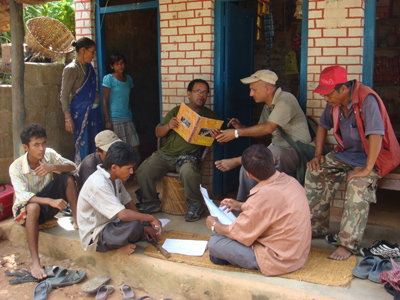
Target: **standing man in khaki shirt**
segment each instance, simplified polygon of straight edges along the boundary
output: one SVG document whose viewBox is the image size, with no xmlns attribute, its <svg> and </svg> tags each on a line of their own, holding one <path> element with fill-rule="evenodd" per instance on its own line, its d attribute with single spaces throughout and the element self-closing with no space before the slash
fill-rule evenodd
<svg viewBox="0 0 400 300">
<path fill-rule="evenodd" d="M 207 227 L 211 229 L 214 234 L 210 239 L 208 246 L 211 260 L 217 264 L 230 264 L 250 269 L 259 269 L 264 275 L 271 276 L 292 272 L 304 266 L 310 250 L 311 240 L 311 231 L 310 212 L 304 188 L 292 177 L 275 170 L 273 157 L 271 151 L 264 145 L 257 144 L 251 146 L 244 151 L 242 157 L 242 164 L 248 176 L 259 183 L 250 191 L 250 196 L 245 203 L 230 199 L 224 199 L 220 204 L 230 210 L 242 210 L 235 221 L 230 225 L 221 225 L 216 217 L 209 216 L 206 221 Z"/>
</svg>

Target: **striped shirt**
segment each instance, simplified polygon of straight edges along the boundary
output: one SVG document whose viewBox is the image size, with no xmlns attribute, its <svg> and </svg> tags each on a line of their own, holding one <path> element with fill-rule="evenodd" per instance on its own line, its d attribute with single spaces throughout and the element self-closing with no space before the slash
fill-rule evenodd
<svg viewBox="0 0 400 300">
<path fill-rule="evenodd" d="M 15 198 L 13 208 L 14 218 L 17 218 L 17 207 L 26 206 L 29 200 L 45 187 L 49 183 L 53 180 L 53 173 L 49 173 L 44 176 L 39 176 L 30 168 L 27 157 L 28 153 L 26 153 L 10 164 L 9 173 L 14 190 L 14 194 Z M 45 164 L 51 164 L 58 165 L 69 164 L 75 166 L 73 162 L 64 158 L 54 150 L 50 148 L 46 148 L 44 158 L 40 161 Z"/>
</svg>

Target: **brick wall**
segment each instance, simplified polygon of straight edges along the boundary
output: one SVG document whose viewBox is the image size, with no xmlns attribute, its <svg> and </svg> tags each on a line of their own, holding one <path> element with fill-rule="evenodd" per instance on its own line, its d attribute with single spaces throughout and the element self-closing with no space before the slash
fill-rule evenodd
<svg viewBox="0 0 400 300">
<path fill-rule="evenodd" d="M 88 37 L 95 40 L 95 35 L 94 2 L 90 0 L 75 0 L 75 23 L 76 39 L 83 37 Z"/>
<path fill-rule="evenodd" d="M 212 109 L 213 89 L 214 49 L 214 0 L 197 0 L 193 1 L 181 0 L 159 0 L 160 19 L 161 75 L 162 88 L 161 92 L 162 96 L 162 113 L 164 115 L 175 106 L 187 100 L 187 93 L 186 89 L 189 82 L 194 79 L 199 78 L 206 80 L 210 85 L 210 94 L 209 99 L 206 105 Z M 213 172 L 210 153 L 202 168 L 202 184 L 212 191 Z"/>
<path fill-rule="evenodd" d="M 348 79 L 353 79 L 362 80 L 363 29 L 364 23 L 364 0 L 338 0 L 334 1 L 324 0 L 309 0 L 309 20 L 308 43 L 307 94 L 307 115 L 311 116 L 318 120 L 322 112 L 326 103 L 321 96 L 312 92 L 318 84 L 319 74 L 325 67 L 333 65 L 340 65 L 348 70 Z M 344 190 L 342 185 L 335 198 L 333 204 L 335 208 L 343 208 Z M 331 133 L 328 137 L 328 143 L 335 144 L 332 134 Z"/>
<path fill-rule="evenodd" d="M 159 0 L 159 7 L 160 15 L 161 79 L 162 111 L 163 116 L 174 107 L 187 99 L 186 87 L 191 80 L 198 78 L 208 81 L 210 85 L 210 96 L 206 105 L 211 109 L 213 105 L 214 47 L 214 0 Z M 76 39 L 85 36 L 95 39 L 94 18 L 94 2 L 87 0 L 75 0 Z M 212 192 L 213 171 L 210 151 L 202 169 L 202 183 Z"/>
</svg>

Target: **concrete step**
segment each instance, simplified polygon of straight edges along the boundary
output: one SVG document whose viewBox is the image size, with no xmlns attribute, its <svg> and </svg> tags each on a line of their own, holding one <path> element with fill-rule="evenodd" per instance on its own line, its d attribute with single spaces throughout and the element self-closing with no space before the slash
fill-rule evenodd
<svg viewBox="0 0 400 300">
<path fill-rule="evenodd" d="M 266 277 L 261 275 L 238 272 L 229 272 L 192 266 L 149 257 L 143 254 L 144 249 L 148 243 L 142 242 L 138 243 L 136 252 L 132 255 L 126 256 L 114 251 L 103 253 L 84 252 L 80 244 L 77 231 L 66 231 L 59 227 L 55 227 L 40 232 L 39 243 L 39 250 L 42 254 L 59 259 L 69 258 L 79 265 L 95 269 L 97 273 L 108 273 L 113 280 L 121 282 L 126 282 L 137 288 L 142 289 L 153 295 L 163 295 L 171 297 L 175 300 L 186 299 L 281 299 L 394 299 L 384 289 L 381 285 L 365 280 L 353 279 L 349 287 L 331 287 L 277 277 Z M 10 219 L 0 222 L 0 237 L 5 237 L 17 245 L 26 246 L 26 236 L 24 227 L 16 224 Z M 165 229 L 172 230 L 189 230 L 195 228 L 202 233 L 208 232 L 203 220 L 193 223 L 185 223 L 182 217 L 161 214 L 157 214 L 158 218 L 166 217 L 172 220 Z M 313 243 L 324 244 L 323 240 L 314 240 Z"/>
</svg>

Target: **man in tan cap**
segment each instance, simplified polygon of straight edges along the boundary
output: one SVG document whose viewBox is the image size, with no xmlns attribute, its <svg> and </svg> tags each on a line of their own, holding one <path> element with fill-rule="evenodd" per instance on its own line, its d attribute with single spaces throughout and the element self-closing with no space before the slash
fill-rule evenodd
<svg viewBox="0 0 400 300">
<path fill-rule="evenodd" d="M 279 125 L 283 130 L 294 142 L 299 141 L 303 143 L 310 143 L 311 139 L 306 118 L 295 96 L 277 87 L 276 82 L 279 78 L 272 70 L 259 70 L 249 77 L 241 79 L 242 84 L 250 84 L 250 94 L 256 103 L 265 103 L 264 107 L 259 120 L 258 125 L 248 127 L 244 125 L 236 118 L 232 118 L 228 124 L 234 127 L 234 129 L 221 130 L 215 139 L 220 143 L 225 143 L 242 136 L 251 137 L 257 137 L 272 134 L 272 141 L 268 148 L 272 153 L 275 160 L 275 166 L 277 170 L 284 172 L 290 175 L 294 175 L 299 161 L 297 153 L 282 136 L 278 128 Z M 241 168 L 239 182 L 240 183 L 237 198 L 240 201 L 245 201 L 249 193 L 250 189 L 256 185 L 256 181 L 249 178 L 243 168 Z M 223 172 L 231 170 L 241 165 L 241 157 L 220 160 L 215 162 L 216 167 Z"/>
<path fill-rule="evenodd" d="M 113 131 L 109 130 L 104 130 L 97 134 L 95 137 L 96 152 L 93 153 L 86 156 L 79 166 L 75 175 L 78 188 L 79 191 L 87 179 L 90 175 L 96 171 L 98 165 L 103 163 L 108 149 L 113 143 L 117 141 L 122 141 L 118 137 Z"/>
</svg>

